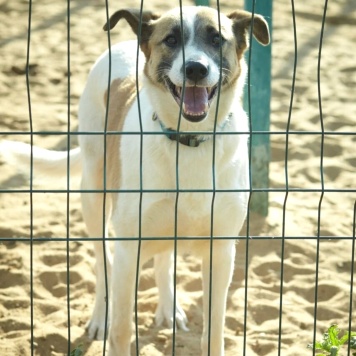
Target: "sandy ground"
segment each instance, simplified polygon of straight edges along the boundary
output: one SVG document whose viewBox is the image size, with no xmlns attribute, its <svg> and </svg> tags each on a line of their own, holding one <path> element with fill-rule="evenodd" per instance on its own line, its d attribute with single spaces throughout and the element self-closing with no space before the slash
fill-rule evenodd
<svg viewBox="0 0 356 356">
<path fill-rule="evenodd" d="M 355 331 L 355 312 L 350 316 L 350 286 L 352 259 L 353 214 L 355 199 L 356 133 L 355 129 L 356 97 L 356 2 L 349 0 L 336 0 L 329 2 L 320 70 L 322 103 L 322 118 L 319 110 L 317 80 L 317 58 L 324 1 L 318 0 L 309 2 L 299 1 L 295 3 L 298 46 L 296 81 L 290 129 L 314 134 L 288 135 L 288 165 L 285 164 L 287 135 L 271 134 L 272 157 L 270 168 L 270 187 L 286 189 L 287 181 L 290 188 L 314 189 L 336 189 L 323 195 L 318 192 L 271 193 L 269 215 L 266 219 L 250 215 L 250 235 L 276 237 L 272 240 L 253 238 L 239 242 L 235 273 L 228 297 L 226 324 L 226 355 L 243 355 L 244 328 L 246 328 L 246 356 L 278 355 L 280 303 L 282 307 L 280 355 L 309 355 L 306 346 L 313 338 L 316 268 L 318 260 L 317 338 L 334 322 L 346 330 L 350 318 Z M 78 100 L 91 65 L 107 46 L 107 38 L 102 29 L 105 19 L 105 6 L 103 0 L 71 1 L 70 60 L 70 103 L 68 115 L 67 84 L 68 77 L 67 58 L 66 6 L 64 1 L 39 0 L 33 3 L 31 24 L 30 75 L 32 126 L 34 131 L 60 131 L 75 130 Z M 33 243 L 34 355 L 61 355 L 67 353 L 68 311 L 66 279 L 68 260 L 70 281 L 70 330 L 72 349 L 82 343 L 85 355 L 100 355 L 103 342 L 87 340 L 84 327 L 91 314 L 95 285 L 91 242 L 72 242 L 48 241 Z M 0 137 L 29 142 L 29 136 L 12 134 L 30 130 L 25 70 L 28 17 L 28 1 L 0 1 Z M 0 239 L 0 355 L 30 355 L 30 281 L 30 243 Z M 271 128 L 272 132 L 283 132 L 287 129 L 294 61 L 293 29 L 290 2 L 275 0 L 274 4 L 272 104 Z M 71 237 L 86 237 L 86 231 L 81 217 L 79 195 L 71 194 L 67 202 L 67 194 L 33 193 L 33 233 L 36 238 L 67 237 L 67 228 Z M 199 355 L 199 342 L 202 329 L 202 302 L 200 262 L 192 256 L 178 259 L 178 297 L 189 318 L 190 333 L 177 331 L 176 355 Z M 29 183 L 14 169 L 1 163 L 0 168 L 0 238 L 29 237 L 31 229 Z M 157 298 L 151 262 L 144 268 L 140 285 L 138 313 L 141 355 L 171 355 L 171 330 L 155 327 L 153 321 Z M 61 149 L 66 147 L 67 137 L 48 134 L 34 136 L 35 143 L 43 147 Z M 128 26 L 123 23 L 113 32 L 113 41 L 133 38 Z M 166 11 L 173 3 L 151 0 L 150 9 Z M 111 12 L 119 7 L 136 7 L 139 2 L 123 0 L 118 5 L 111 3 Z M 221 1 L 222 11 L 229 12 L 242 2 Z M 322 136 L 320 132 L 323 124 L 325 132 L 323 146 L 323 181 L 320 172 Z M 318 236 L 318 229 L 321 236 L 331 237 L 320 241 L 319 248 L 316 240 L 305 238 Z M 282 303 L 280 295 L 282 265 L 284 269 Z M 42 189 L 61 187 L 59 183 L 53 186 L 41 185 Z M 354 292 L 351 303 L 355 311 L 356 299 Z M 247 304 L 247 318 L 244 326 L 244 309 Z M 245 279 L 246 265 L 248 273 L 247 284 Z M 245 227 L 240 235 L 247 235 Z M 281 236 L 290 237 L 283 242 Z"/>
</svg>

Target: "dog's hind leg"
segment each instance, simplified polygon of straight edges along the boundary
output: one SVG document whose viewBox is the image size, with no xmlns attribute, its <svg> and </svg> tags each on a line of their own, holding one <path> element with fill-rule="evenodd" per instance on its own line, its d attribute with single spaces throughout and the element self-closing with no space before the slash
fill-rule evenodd
<svg viewBox="0 0 356 356">
<path fill-rule="evenodd" d="M 173 328 L 174 291 L 173 280 L 173 268 L 172 264 L 173 256 L 171 251 L 167 251 L 162 253 L 155 255 L 154 259 L 155 273 L 155 278 L 159 294 L 159 299 L 156 311 L 155 320 L 158 326 L 162 325 L 164 321 L 167 323 L 168 327 Z M 175 319 L 176 323 L 179 328 L 185 331 L 190 331 L 187 327 L 187 318 L 177 299 L 176 298 Z"/>
<path fill-rule="evenodd" d="M 82 195 L 81 193 L 83 216 L 84 220 L 88 229 L 89 237 L 100 238 L 108 235 L 108 223 L 111 212 L 111 198 L 108 193 L 106 200 L 106 208 L 104 214 L 104 194 L 100 192 L 84 192 L 87 190 L 102 190 L 103 186 L 102 161 L 89 160 L 84 160 L 83 164 Z M 106 304 L 109 299 L 106 293 L 106 287 L 104 265 L 105 260 L 107 268 L 107 281 L 108 289 L 110 291 L 112 262 L 112 256 L 107 242 L 100 240 L 94 241 L 94 252 L 96 260 L 95 270 L 97 279 L 96 284 L 96 291 L 95 304 L 91 319 L 88 323 L 86 328 L 90 339 L 103 339 L 105 334 Z"/>
</svg>

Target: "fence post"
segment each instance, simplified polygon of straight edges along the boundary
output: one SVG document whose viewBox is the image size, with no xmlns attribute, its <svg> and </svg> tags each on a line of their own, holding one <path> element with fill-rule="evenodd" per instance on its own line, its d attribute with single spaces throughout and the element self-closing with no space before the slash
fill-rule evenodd
<svg viewBox="0 0 356 356">
<path fill-rule="evenodd" d="M 270 127 L 270 109 L 271 87 L 271 45 L 264 47 L 260 45 L 254 39 L 251 45 L 250 80 L 250 100 L 251 112 L 249 112 L 249 106 L 248 89 L 245 87 L 244 103 L 244 107 L 251 119 L 252 131 L 264 131 L 268 132 Z M 251 197 L 251 210 L 252 210 L 264 216 L 268 216 L 268 198 L 269 176 L 270 146 L 270 138 L 269 134 L 252 135 L 251 158 L 252 189 L 266 189 L 262 192 L 254 192 Z M 252 12 L 253 8 L 253 2 L 255 1 L 254 12 L 264 16 L 269 25 L 270 33 L 272 33 L 272 0 L 245 0 L 245 9 Z M 249 54 L 247 53 L 247 61 Z"/>
<path fill-rule="evenodd" d="M 245 109 L 251 118 L 252 131 L 264 131 L 268 132 L 270 127 L 270 109 L 271 87 L 271 44 L 267 47 L 262 47 L 253 39 L 251 55 L 250 72 L 250 92 L 251 112 L 249 112 L 249 105 L 248 90 L 245 88 L 244 103 Z M 258 135 L 252 135 L 251 161 L 252 189 L 263 189 L 266 191 L 260 192 L 254 192 L 251 197 L 250 209 L 264 216 L 268 216 L 268 198 L 269 176 L 270 148 L 270 139 L 269 134 L 260 134 Z M 253 11 L 253 4 L 255 1 L 254 12 L 263 15 L 269 24 L 270 34 L 272 34 L 272 0 L 244 0 L 245 9 L 249 11 Z M 195 0 L 196 6 L 209 6 L 209 0 Z"/>
<path fill-rule="evenodd" d="M 197 6 L 209 6 L 209 0 L 196 0 L 195 2 Z"/>
</svg>

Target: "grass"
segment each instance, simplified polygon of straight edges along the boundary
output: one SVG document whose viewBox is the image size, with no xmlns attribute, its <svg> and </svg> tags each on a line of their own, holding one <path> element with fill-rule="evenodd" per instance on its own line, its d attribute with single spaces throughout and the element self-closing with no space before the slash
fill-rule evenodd
<svg viewBox="0 0 356 356">
<path fill-rule="evenodd" d="M 315 345 L 309 344 L 307 347 L 311 349 L 315 349 L 317 351 L 316 356 L 342 356 L 342 350 L 345 350 L 345 356 L 347 351 L 349 342 L 350 340 L 350 350 L 355 350 L 355 352 L 350 353 L 352 356 L 356 356 L 356 336 L 356 332 L 347 333 L 349 332 L 342 333 L 344 334 L 339 338 L 340 330 L 336 324 L 330 326 L 327 332 L 323 336 L 323 340 L 315 343 Z"/>
<path fill-rule="evenodd" d="M 82 347 L 83 349 L 83 344 L 79 344 L 75 349 L 71 351 L 70 356 L 83 356 L 84 354 L 83 350 Z"/>
</svg>

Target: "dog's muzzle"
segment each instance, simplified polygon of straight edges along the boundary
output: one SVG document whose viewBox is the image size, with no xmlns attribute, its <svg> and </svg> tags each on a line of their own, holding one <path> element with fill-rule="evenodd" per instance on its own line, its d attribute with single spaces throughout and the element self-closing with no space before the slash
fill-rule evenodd
<svg viewBox="0 0 356 356">
<path fill-rule="evenodd" d="M 173 84 L 167 76 L 166 80 L 166 84 L 176 102 L 180 105 L 182 105 L 182 109 L 183 117 L 192 122 L 199 122 L 206 118 L 212 100 L 216 93 L 218 84 L 212 87 L 207 87 L 200 84 L 209 74 L 209 67 L 200 61 L 188 61 L 185 66 L 185 76 L 187 84 L 184 89 L 184 96 L 183 93 L 183 87 L 179 87 Z"/>
</svg>

